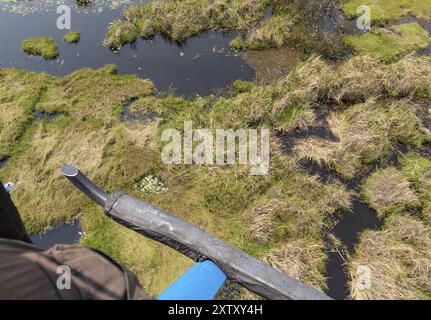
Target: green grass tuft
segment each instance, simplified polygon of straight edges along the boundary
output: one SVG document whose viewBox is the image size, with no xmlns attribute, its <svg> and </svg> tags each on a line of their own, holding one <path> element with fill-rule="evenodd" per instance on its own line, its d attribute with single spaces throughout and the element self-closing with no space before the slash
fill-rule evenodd
<svg viewBox="0 0 431 320">
<path fill-rule="evenodd" d="M 53 38 L 43 37 L 38 38 L 29 38 L 23 41 L 21 45 L 22 50 L 29 54 L 34 55 L 39 55 L 46 59 L 55 59 L 59 54 L 58 47 Z"/>
<path fill-rule="evenodd" d="M 240 93 L 249 92 L 253 89 L 254 85 L 254 83 L 249 81 L 237 80 L 233 83 L 233 87 L 236 93 Z"/>
<path fill-rule="evenodd" d="M 64 41 L 68 42 L 69 43 L 78 43 L 80 39 L 80 32 L 74 31 L 72 31 L 68 33 L 64 36 Z"/>
</svg>

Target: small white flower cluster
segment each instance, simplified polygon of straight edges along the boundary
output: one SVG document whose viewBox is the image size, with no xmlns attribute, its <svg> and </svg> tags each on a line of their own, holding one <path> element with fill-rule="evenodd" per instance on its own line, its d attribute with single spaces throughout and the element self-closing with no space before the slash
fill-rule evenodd
<svg viewBox="0 0 431 320">
<path fill-rule="evenodd" d="M 157 177 L 150 175 L 145 177 L 138 182 L 133 185 L 133 188 L 141 191 L 148 194 L 159 194 L 164 192 L 168 190 L 168 189 Z"/>
</svg>

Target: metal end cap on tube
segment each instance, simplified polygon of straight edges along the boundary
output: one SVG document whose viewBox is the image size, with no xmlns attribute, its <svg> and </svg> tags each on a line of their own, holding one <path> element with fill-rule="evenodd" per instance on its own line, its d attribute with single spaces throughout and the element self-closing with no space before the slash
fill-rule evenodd
<svg viewBox="0 0 431 320">
<path fill-rule="evenodd" d="M 74 177 L 78 175 L 79 171 L 75 166 L 71 165 L 64 165 L 60 170 L 63 175 L 67 177 Z"/>
</svg>

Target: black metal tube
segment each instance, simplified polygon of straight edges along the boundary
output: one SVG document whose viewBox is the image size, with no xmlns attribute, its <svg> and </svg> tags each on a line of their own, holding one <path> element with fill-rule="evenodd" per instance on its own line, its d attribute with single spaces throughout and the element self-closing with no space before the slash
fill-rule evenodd
<svg viewBox="0 0 431 320">
<path fill-rule="evenodd" d="M 100 189 L 95 185 L 75 167 L 71 165 L 66 165 L 61 168 L 61 173 L 74 185 L 86 195 L 91 199 L 101 206 L 104 207 L 109 196 L 109 195 Z"/>
<path fill-rule="evenodd" d="M 285 274 L 223 241 L 212 236 L 200 229 L 189 224 L 121 191 L 114 192 L 109 197 L 95 186 L 75 168 L 69 166 L 66 170 L 62 170 L 71 181 L 82 191 L 104 208 L 107 215 L 119 223 L 145 236 L 169 246 L 195 260 L 201 258 L 208 259 L 214 262 L 226 275 L 229 279 L 237 283 L 267 299 L 319 300 L 331 300 L 329 296 Z"/>
</svg>

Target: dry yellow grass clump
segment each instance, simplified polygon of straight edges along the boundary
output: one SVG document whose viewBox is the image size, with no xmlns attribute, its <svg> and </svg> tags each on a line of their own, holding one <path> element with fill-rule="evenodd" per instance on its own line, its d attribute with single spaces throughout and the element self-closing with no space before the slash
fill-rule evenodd
<svg viewBox="0 0 431 320">
<path fill-rule="evenodd" d="M 431 225 L 431 161 L 428 159 L 411 152 L 407 154 L 402 156 L 400 160 L 401 165 L 401 169 L 411 184 L 413 189 L 415 190 L 422 204 L 422 210 L 420 213 L 423 220 Z"/>
<path fill-rule="evenodd" d="M 285 106 L 293 105 L 296 101 L 300 100 L 309 104 L 316 103 L 332 103 L 342 107 L 357 103 L 364 102 L 372 98 L 383 97 L 388 95 L 399 97 L 428 98 L 431 93 L 431 60 L 424 57 L 418 57 L 411 55 L 405 57 L 399 61 L 388 65 L 383 64 L 376 58 L 361 55 L 352 58 L 337 66 L 331 64 L 318 57 L 313 56 L 295 69 L 286 77 L 279 82 L 277 86 L 285 90 L 283 97 L 286 101 Z"/>
<path fill-rule="evenodd" d="M 306 100 L 308 103 L 323 101 L 327 95 L 327 85 L 329 78 L 333 73 L 333 67 L 320 57 L 312 56 L 304 63 L 292 71 L 286 78 L 281 80 L 278 85 L 281 89 L 288 90 L 287 94 L 293 94 L 293 99 L 299 97 Z"/>
<path fill-rule="evenodd" d="M 360 244 L 356 247 L 356 251 L 349 264 L 349 270 L 352 280 L 350 284 L 352 299 L 394 300 L 429 299 L 431 295 L 431 231 L 430 227 L 415 219 L 406 215 L 400 215 L 392 218 L 386 223 L 383 231 L 366 231 L 361 237 Z M 362 279 L 364 275 L 361 271 L 365 265 L 371 271 L 368 285 L 363 285 Z"/>
<path fill-rule="evenodd" d="M 294 23 L 293 19 L 289 19 L 286 15 L 275 15 L 264 21 L 262 25 L 253 29 L 248 33 L 246 42 L 245 43 L 246 48 L 251 49 L 258 49 L 279 48 L 286 44 L 289 35 L 292 27 Z"/>
<path fill-rule="evenodd" d="M 384 94 L 385 88 L 384 78 L 386 73 L 386 67 L 380 63 L 377 59 L 366 56 L 356 56 L 337 66 L 333 65 L 323 60 L 319 57 L 312 56 L 304 63 L 290 73 L 280 84 L 287 85 L 291 92 L 286 97 L 290 96 L 293 101 L 300 99 L 309 103 L 334 103 L 338 105 L 348 105 L 365 101 L 371 98 L 380 96 Z"/>
<path fill-rule="evenodd" d="M 368 177 L 362 187 L 362 193 L 368 204 L 377 211 L 378 215 L 382 217 L 388 214 L 401 212 L 409 208 L 420 206 L 419 200 L 406 177 L 401 171 L 393 167 L 389 167 L 378 171 Z"/>
<path fill-rule="evenodd" d="M 367 56 L 357 56 L 345 62 L 334 72 L 332 78 L 328 80 L 327 85 L 329 86 L 328 91 L 328 97 L 338 104 L 349 104 L 363 102 L 371 98 L 381 96 L 384 91 L 384 86 L 385 66 L 380 63 L 377 59 Z"/>
<path fill-rule="evenodd" d="M 314 242 L 310 243 L 303 239 L 288 242 L 279 248 L 274 249 L 268 252 L 263 258 L 264 261 L 278 269 L 295 278 L 303 281 L 309 285 L 323 291 L 326 287 L 326 280 L 323 274 L 325 266 L 326 256 L 323 252 L 324 248 L 324 244 L 321 242 Z"/>
<path fill-rule="evenodd" d="M 279 241 L 283 242 L 287 239 L 300 239 L 306 237 L 312 238 L 317 240 L 321 238 L 323 228 L 329 229 L 336 221 L 335 212 L 340 209 L 345 209 L 350 207 L 351 201 L 351 194 L 340 184 L 336 182 L 325 184 L 319 182 L 317 176 L 310 176 L 293 173 L 290 177 L 286 177 L 283 182 L 273 187 L 265 194 L 251 205 L 250 210 L 245 212 L 245 218 L 249 225 L 250 236 L 254 239 L 260 242 L 265 243 L 272 241 Z M 308 194 L 304 194 L 303 190 L 308 190 Z"/>
<path fill-rule="evenodd" d="M 392 143 L 399 142 L 416 145 L 420 145 L 429 137 L 429 133 L 423 126 L 419 118 L 415 113 L 415 106 L 408 101 L 397 102 L 387 105 L 371 100 L 365 103 L 353 106 L 342 112 L 332 113 L 328 120 L 330 128 L 339 141 L 331 141 L 316 137 L 298 140 L 294 148 L 295 155 L 300 158 L 307 158 L 332 168 L 347 178 L 353 177 L 362 164 L 368 164 L 381 158 L 389 153 Z"/>
</svg>

